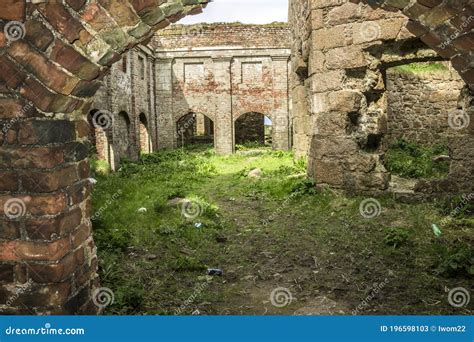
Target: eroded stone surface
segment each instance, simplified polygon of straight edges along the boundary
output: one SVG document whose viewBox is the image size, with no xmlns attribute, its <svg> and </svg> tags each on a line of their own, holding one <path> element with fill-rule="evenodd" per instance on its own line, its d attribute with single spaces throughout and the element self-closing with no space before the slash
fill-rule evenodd
<svg viewBox="0 0 474 342">
<path fill-rule="evenodd" d="M 290 5 L 290 26 L 292 30 L 292 72 L 291 79 L 292 115 L 294 124 L 294 149 L 297 155 L 309 155 L 309 174 L 319 185 L 341 188 L 349 192 L 377 194 L 387 192 L 390 176 L 383 166 L 383 141 L 390 127 L 387 123 L 387 113 L 386 70 L 392 66 L 424 61 L 448 59 L 467 85 L 465 91 L 457 96 L 463 104 L 457 106 L 466 121 L 471 121 L 471 125 L 452 132 L 449 145 L 452 152 L 451 172 L 446 180 L 424 184 L 417 190 L 432 193 L 456 193 L 462 189 L 452 183 L 472 184 L 462 191 L 472 191 L 474 182 L 468 173 L 472 166 L 472 103 L 466 100 L 469 95 L 468 87 L 473 87 L 472 70 L 472 42 L 471 38 L 474 21 L 474 11 L 469 1 L 431 3 L 422 5 L 420 1 L 370 1 L 371 7 L 360 1 L 345 2 L 325 1 L 291 0 Z M 421 106 L 430 99 L 419 98 Z M 460 139 L 465 150 L 459 148 Z"/>
</svg>

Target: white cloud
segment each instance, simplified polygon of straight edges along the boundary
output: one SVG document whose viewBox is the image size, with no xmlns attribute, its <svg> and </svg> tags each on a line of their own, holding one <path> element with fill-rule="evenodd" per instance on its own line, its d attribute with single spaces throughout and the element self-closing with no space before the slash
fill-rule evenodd
<svg viewBox="0 0 474 342">
<path fill-rule="evenodd" d="M 288 0 L 215 0 L 209 3 L 202 13 L 194 16 L 188 16 L 179 21 L 180 24 L 185 24 L 223 22 L 239 22 L 251 24 L 264 24 L 279 21 L 287 21 L 288 17 Z"/>
</svg>

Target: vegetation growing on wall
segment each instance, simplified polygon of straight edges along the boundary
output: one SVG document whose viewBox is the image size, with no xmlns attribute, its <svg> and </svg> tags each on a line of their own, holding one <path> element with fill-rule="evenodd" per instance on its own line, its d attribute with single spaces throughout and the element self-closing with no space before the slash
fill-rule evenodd
<svg viewBox="0 0 474 342">
<path fill-rule="evenodd" d="M 444 160 L 440 161 L 436 161 L 436 157 L 449 155 L 449 151 L 445 145 L 439 145 L 432 147 L 426 147 L 400 139 L 388 149 L 385 155 L 385 164 L 388 170 L 394 174 L 406 178 L 413 178 L 415 179 L 424 178 L 428 179 L 433 178 L 440 178 L 447 175 L 449 171 L 449 161 Z"/>
</svg>

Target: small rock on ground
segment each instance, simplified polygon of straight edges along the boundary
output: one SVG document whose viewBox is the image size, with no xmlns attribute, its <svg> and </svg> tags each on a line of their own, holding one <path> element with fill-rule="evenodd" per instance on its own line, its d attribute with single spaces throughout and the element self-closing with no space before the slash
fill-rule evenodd
<svg viewBox="0 0 474 342">
<path fill-rule="evenodd" d="M 255 179 L 261 178 L 262 174 L 262 170 L 258 168 L 252 170 L 248 173 L 248 177 L 251 178 L 257 178 Z"/>
<path fill-rule="evenodd" d="M 181 205 L 185 200 L 186 199 L 182 198 L 176 197 L 177 198 L 170 199 L 167 203 L 168 206 L 173 207 Z"/>
</svg>

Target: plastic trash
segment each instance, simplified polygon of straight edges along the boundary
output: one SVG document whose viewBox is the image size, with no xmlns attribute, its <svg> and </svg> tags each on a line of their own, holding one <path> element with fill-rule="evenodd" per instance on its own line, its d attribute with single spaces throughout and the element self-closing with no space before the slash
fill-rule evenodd
<svg viewBox="0 0 474 342">
<path fill-rule="evenodd" d="M 432 224 L 432 228 L 433 232 L 436 237 L 440 237 L 442 235 L 442 231 L 441 230 L 436 224 Z"/>
<path fill-rule="evenodd" d="M 199 222 L 194 224 L 195 228 L 199 229 L 202 228 L 202 224 L 203 223 Z"/>
<path fill-rule="evenodd" d="M 138 211 L 140 213 L 146 213 L 147 212 L 147 208 L 141 207 L 143 208 L 139 208 Z"/>
<path fill-rule="evenodd" d="M 208 275 L 213 275 L 222 276 L 223 274 L 223 270 L 219 269 L 215 269 L 211 268 L 209 269 L 208 270 Z"/>
</svg>

